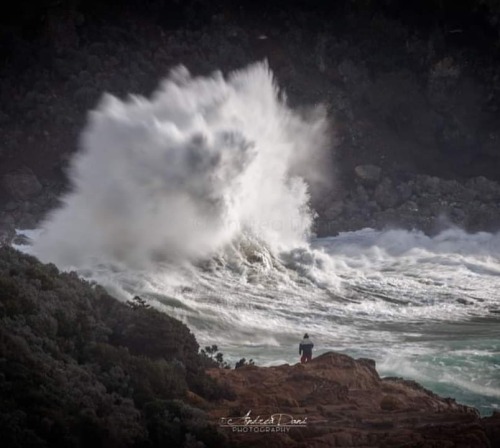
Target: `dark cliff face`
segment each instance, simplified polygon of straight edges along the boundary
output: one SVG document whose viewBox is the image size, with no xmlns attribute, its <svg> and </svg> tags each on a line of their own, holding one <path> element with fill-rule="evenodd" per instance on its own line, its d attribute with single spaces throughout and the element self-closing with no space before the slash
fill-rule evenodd
<svg viewBox="0 0 500 448">
<path fill-rule="evenodd" d="M 0 33 L 0 133 L 2 137 L 0 148 L 0 227 L 32 226 L 45 211 L 56 205 L 56 197 L 66 186 L 66 163 L 78 146 L 78 137 L 90 108 L 94 107 L 104 91 L 123 96 L 130 92 L 149 94 L 170 68 L 182 62 L 194 73 L 204 74 L 217 69 L 228 71 L 266 57 L 294 107 L 325 103 L 333 125 L 331 174 L 336 180 L 335 192 L 319 192 L 313 205 L 343 199 L 343 194 L 356 194 L 355 167 L 369 164 L 378 166 L 393 185 L 408 180 L 408 176 L 427 175 L 463 182 L 472 177 L 481 176 L 500 181 L 500 62 L 498 58 L 500 1 L 426 1 L 404 6 L 393 0 L 320 1 L 218 1 L 118 1 L 66 0 L 58 2 L 22 0 L 9 14 L 2 15 Z M 33 181 L 22 199 L 9 179 L 31 169 L 41 188 Z M 355 222 L 340 227 L 355 228 Z M 490 223 L 476 227 L 491 229 Z"/>
</svg>

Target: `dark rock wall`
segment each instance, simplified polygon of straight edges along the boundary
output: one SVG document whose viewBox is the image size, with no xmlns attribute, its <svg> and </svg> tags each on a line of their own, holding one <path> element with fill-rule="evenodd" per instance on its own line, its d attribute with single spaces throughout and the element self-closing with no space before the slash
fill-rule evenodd
<svg viewBox="0 0 500 448">
<path fill-rule="evenodd" d="M 500 181 L 500 63 L 498 59 L 500 1 L 427 1 L 402 7 L 396 1 L 319 1 L 267 2 L 147 1 L 107 2 L 69 0 L 37 2 L 22 0 L 11 14 L 2 15 L 0 37 L 0 178 L 0 227 L 10 229 L 21 222 L 33 223 L 57 202 L 55 198 L 68 186 L 64 171 L 69 157 L 78 148 L 78 137 L 88 111 L 105 91 L 122 96 L 129 92 L 149 94 L 171 67 L 183 62 L 192 72 L 203 74 L 219 68 L 227 71 L 266 57 L 294 106 L 325 103 L 332 120 L 335 137 L 331 147 L 335 155 L 331 170 L 337 188 L 314 197 L 314 206 L 324 212 L 329 204 L 358 194 L 355 166 L 371 164 L 382 168 L 385 178 L 375 201 L 380 208 L 398 211 L 395 197 L 390 199 L 390 183 L 401 190 L 400 181 L 415 175 L 430 175 L 463 183 L 473 177 L 481 176 Z M 31 170 L 41 188 L 31 188 L 29 197 L 20 198 L 9 181 L 21 171 Z M 352 219 L 346 226 L 357 225 Z"/>
</svg>

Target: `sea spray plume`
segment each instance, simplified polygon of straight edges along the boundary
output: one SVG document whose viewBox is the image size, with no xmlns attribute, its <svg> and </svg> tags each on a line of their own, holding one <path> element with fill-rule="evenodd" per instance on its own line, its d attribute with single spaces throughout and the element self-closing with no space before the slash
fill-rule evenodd
<svg viewBox="0 0 500 448">
<path fill-rule="evenodd" d="M 176 68 L 149 100 L 139 96 L 130 96 L 125 102 L 106 94 L 96 110 L 91 112 L 81 139 L 81 148 L 72 161 L 69 173 L 73 189 L 63 200 L 63 207 L 53 212 L 43 224 L 40 236 L 34 243 L 33 252 L 40 258 L 64 266 L 84 267 L 97 262 L 142 263 L 158 256 L 174 259 L 196 259 L 209 257 L 232 241 L 247 235 L 257 238 L 274 251 L 285 250 L 304 243 L 312 223 L 307 185 L 302 178 L 289 174 L 296 160 L 304 161 L 304 153 L 324 149 L 326 138 L 326 121 L 323 114 L 306 121 L 287 107 L 276 86 L 267 64 L 261 63 L 231 74 L 225 79 L 219 72 L 207 77 L 193 78 L 184 67 Z"/>
</svg>

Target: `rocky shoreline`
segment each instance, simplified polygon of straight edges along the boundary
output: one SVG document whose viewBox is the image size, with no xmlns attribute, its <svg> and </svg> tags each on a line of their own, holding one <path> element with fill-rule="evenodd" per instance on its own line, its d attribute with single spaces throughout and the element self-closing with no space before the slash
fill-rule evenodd
<svg viewBox="0 0 500 448">
<path fill-rule="evenodd" d="M 375 165 L 358 165 L 352 173 L 354 181 L 352 186 L 340 188 L 326 195 L 312 204 L 317 213 L 314 230 L 318 237 L 334 236 L 341 232 L 371 228 L 380 230 L 389 229 L 419 230 L 431 236 L 451 227 L 459 228 L 469 232 L 497 232 L 500 228 L 500 184 L 482 176 L 475 177 L 462 181 L 426 175 L 400 174 L 398 180 Z M 59 180 L 48 181 L 40 180 L 28 167 L 6 173 L 1 180 L 10 197 L 0 206 L 0 243 L 9 244 L 15 239 L 15 229 L 34 229 L 50 211 L 59 205 L 61 197 L 67 189 L 66 182 Z"/>
<path fill-rule="evenodd" d="M 500 230 L 500 184 L 481 176 L 468 179 L 464 181 L 439 178 L 434 176 L 401 174 L 402 180 L 384 174 L 380 167 L 372 165 L 361 165 L 356 167 L 353 176 L 355 183 L 351 189 L 343 191 L 332 200 L 319 204 L 316 231 L 319 236 L 332 236 L 344 231 L 358 230 L 367 227 L 377 229 L 395 228 L 409 230 L 419 230 L 427 234 L 432 235 L 451 227 L 457 227 L 469 232 L 477 232 L 481 231 L 494 232 Z"/>
<path fill-rule="evenodd" d="M 247 447 L 300 448 L 355 447 L 459 447 L 490 448 L 500 445 L 500 413 L 494 413 L 492 417 L 480 418 L 478 411 L 473 408 L 458 404 L 453 399 L 440 397 L 424 388 L 417 383 L 399 378 L 380 378 L 375 368 L 375 362 L 368 359 L 355 360 L 347 355 L 329 352 L 315 358 L 311 363 L 270 367 L 245 366 L 234 370 L 212 369 L 208 371 L 209 375 L 235 392 L 235 398 L 211 404 L 191 395 L 190 400 L 205 409 L 214 424 L 223 425 L 220 429 L 234 446 Z M 288 429 L 276 431 L 266 430 L 281 425 Z"/>
</svg>

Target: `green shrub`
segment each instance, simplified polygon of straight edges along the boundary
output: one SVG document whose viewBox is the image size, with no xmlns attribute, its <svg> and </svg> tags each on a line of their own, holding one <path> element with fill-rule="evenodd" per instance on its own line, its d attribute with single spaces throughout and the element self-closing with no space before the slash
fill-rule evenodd
<svg viewBox="0 0 500 448">
<path fill-rule="evenodd" d="M 241 367 L 250 365 L 254 365 L 254 363 L 253 359 L 250 359 L 247 363 L 246 358 L 241 358 L 235 365 L 235 369 L 241 368 Z"/>
</svg>

